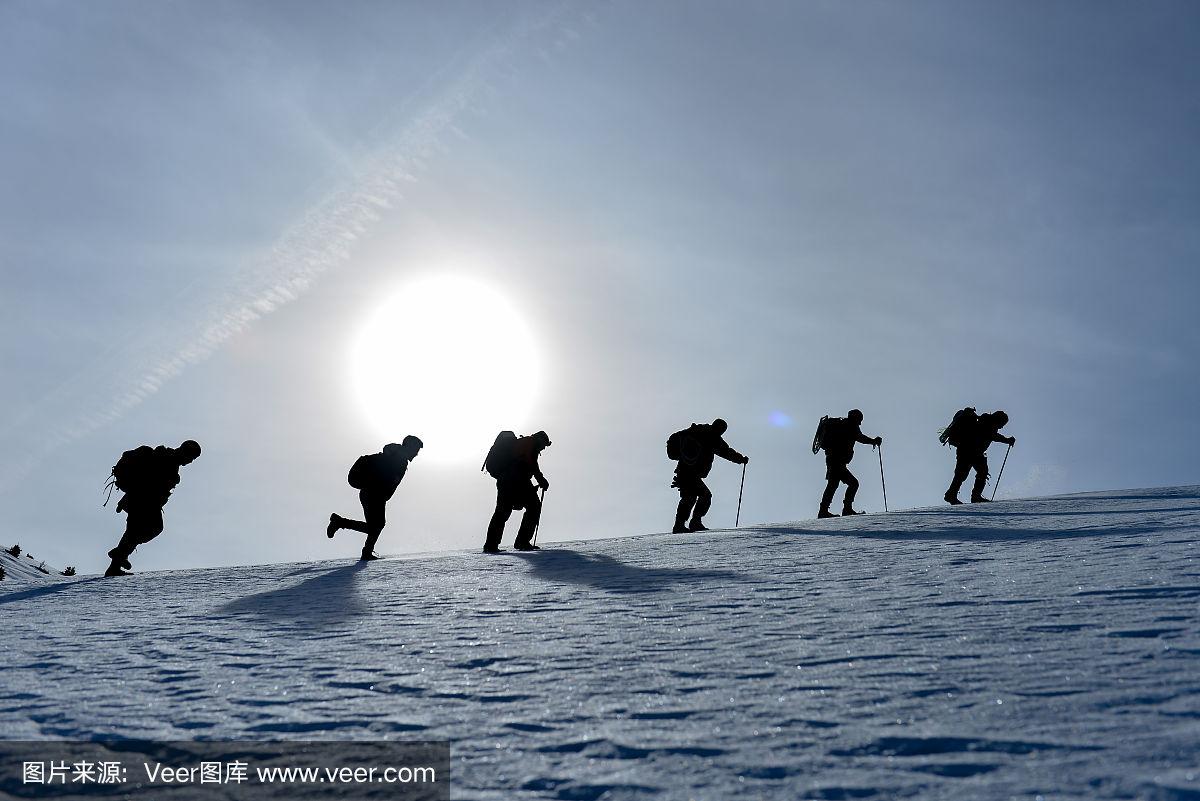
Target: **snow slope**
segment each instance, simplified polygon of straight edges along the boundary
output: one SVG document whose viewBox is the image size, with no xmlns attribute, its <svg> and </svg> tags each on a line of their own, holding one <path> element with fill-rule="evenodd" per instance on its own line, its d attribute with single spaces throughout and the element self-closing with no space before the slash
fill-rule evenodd
<svg viewBox="0 0 1200 801">
<path fill-rule="evenodd" d="M 12 545 L 5 545 L 0 552 L 0 566 L 5 570 L 5 578 L 0 581 L 0 593 L 9 592 L 20 589 L 26 589 L 32 586 L 41 586 L 58 581 L 61 577 L 61 570 L 44 563 L 41 559 L 23 552 L 17 557 L 13 557 L 7 550 Z"/>
<path fill-rule="evenodd" d="M 5 738 L 163 738 L 448 739 L 453 744 L 454 797 L 485 799 L 879 798 L 992 799 L 1200 798 L 1200 563 L 1200 486 L 1104 493 L 764 526 L 730 531 L 565 543 L 532 555 L 456 553 L 428 558 L 168 572 L 114 579 L 87 577 L 0 595 L 5 647 L 0 655 L 0 730 Z"/>
</svg>

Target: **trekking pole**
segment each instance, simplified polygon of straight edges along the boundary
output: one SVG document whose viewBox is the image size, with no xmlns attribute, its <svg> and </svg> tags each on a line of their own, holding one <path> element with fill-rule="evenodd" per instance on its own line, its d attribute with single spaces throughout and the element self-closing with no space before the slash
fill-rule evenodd
<svg viewBox="0 0 1200 801">
<path fill-rule="evenodd" d="M 889 511 L 886 496 L 886 481 L 884 475 L 884 471 L 882 459 L 882 446 L 877 446 L 881 475 L 881 480 L 884 504 L 885 504 L 885 512 Z"/>
<path fill-rule="evenodd" d="M 998 474 L 996 483 L 993 488 L 991 499 L 994 500 L 997 489 L 1003 474 L 1004 468 L 1006 464 L 1008 456 L 1011 451 L 1012 445 L 1009 445 L 1005 455 L 1000 473 Z"/>
<path fill-rule="evenodd" d="M 539 512 L 538 522 L 535 526 L 535 529 L 532 540 L 533 544 L 536 545 L 538 531 L 540 528 L 541 513 Z M 539 501 L 544 511 L 544 506 L 545 488 L 542 488 Z"/>
<path fill-rule="evenodd" d="M 743 466 L 743 470 L 739 492 L 739 498 L 736 517 L 735 518 L 735 528 L 737 528 L 740 521 L 740 509 L 742 501 L 742 496 L 744 488 L 745 475 L 746 471 L 746 465 L 744 462 Z"/>
</svg>

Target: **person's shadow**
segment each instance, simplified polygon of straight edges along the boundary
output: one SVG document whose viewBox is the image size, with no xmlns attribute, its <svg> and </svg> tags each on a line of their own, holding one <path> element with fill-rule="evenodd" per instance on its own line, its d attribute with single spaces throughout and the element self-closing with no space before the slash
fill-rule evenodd
<svg viewBox="0 0 1200 801">
<path fill-rule="evenodd" d="M 12 603 L 33 598 L 37 598 L 75 589 L 99 581 L 106 581 L 102 576 L 92 576 L 72 581 L 59 581 L 51 584 L 8 593 L 0 595 L 0 604 Z"/>
<path fill-rule="evenodd" d="M 365 615 L 368 611 L 357 595 L 354 587 L 358 574 L 369 562 L 357 561 L 352 564 L 320 572 L 316 575 L 297 584 L 248 596 L 229 602 L 217 610 L 218 615 L 260 618 L 273 624 L 290 622 L 303 627 L 320 628 L 338 626 Z"/>
<path fill-rule="evenodd" d="M 661 592 L 678 585 L 699 584 L 714 582 L 745 582 L 749 577 L 734 571 L 685 568 L 645 568 L 629 564 L 605 555 L 556 548 L 535 553 L 514 553 L 530 565 L 532 577 L 552 581 L 579 584 L 618 594 Z"/>
</svg>

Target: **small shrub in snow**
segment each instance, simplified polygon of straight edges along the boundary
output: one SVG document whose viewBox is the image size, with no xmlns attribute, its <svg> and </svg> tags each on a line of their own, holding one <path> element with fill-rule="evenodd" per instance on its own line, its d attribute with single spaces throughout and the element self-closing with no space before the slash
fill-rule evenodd
<svg viewBox="0 0 1200 801">
<path fill-rule="evenodd" d="M 21 549 L 18 543 L 5 551 L 15 558 L 21 556 Z"/>
<path fill-rule="evenodd" d="M 38 564 L 36 569 L 43 573 L 48 575 L 50 571 L 45 565 L 44 560 Z"/>
<path fill-rule="evenodd" d="M 0 580 L 4 580 L 6 577 L 6 572 L 3 567 L 4 566 L 0 566 Z"/>
<path fill-rule="evenodd" d="M 69 566 L 61 572 L 61 575 L 69 577 L 76 575 L 76 570 L 74 566 Z"/>
</svg>

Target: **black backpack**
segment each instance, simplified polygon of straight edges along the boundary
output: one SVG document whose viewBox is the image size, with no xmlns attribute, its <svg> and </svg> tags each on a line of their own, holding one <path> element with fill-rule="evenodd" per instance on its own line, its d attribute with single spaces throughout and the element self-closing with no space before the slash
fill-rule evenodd
<svg viewBox="0 0 1200 801">
<path fill-rule="evenodd" d="M 485 470 L 494 478 L 498 479 L 505 475 L 512 466 L 516 457 L 516 449 L 517 437 L 513 431 L 504 430 L 498 433 L 481 467 L 481 471 Z"/>
<path fill-rule="evenodd" d="M 154 448 L 144 445 L 134 449 L 125 451 L 111 471 L 112 481 L 117 490 L 127 493 L 143 487 L 154 470 Z"/>
<path fill-rule="evenodd" d="M 950 424 L 939 433 L 939 441 L 944 445 L 949 445 L 956 448 L 961 444 L 963 436 L 978 422 L 979 417 L 974 407 L 966 407 L 955 413 Z"/>
<path fill-rule="evenodd" d="M 838 418 L 823 416 L 819 422 L 813 444 L 813 453 L 816 454 L 820 450 L 824 450 L 828 453 L 830 449 L 844 446 L 848 437 L 851 424 L 847 418 Z"/>
<path fill-rule="evenodd" d="M 675 461 L 683 461 L 689 463 L 695 462 L 699 454 L 700 445 L 695 435 L 694 429 L 699 425 L 694 423 L 687 428 L 676 432 L 670 435 L 666 443 L 666 449 L 668 458 Z"/>
<path fill-rule="evenodd" d="M 362 455 L 353 464 L 348 473 L 347 480 L 349 485 L 353 488 L 361 490 L 365 488 L 370 482 L 370 478 L 372 471 L 372 455 Z"/>
<path fill-rule="evenodd" d="M 104 505 L 106 506 L 114 488 L 123 493 L 128 493 L 145 487 L 154 469 L 154 448 L 146 444 L 137 448 L 125 451 L 111 470 L 109 479 L 105 486 L 109 492 Z"/>
</svg>

